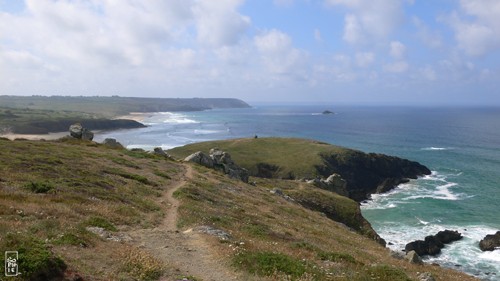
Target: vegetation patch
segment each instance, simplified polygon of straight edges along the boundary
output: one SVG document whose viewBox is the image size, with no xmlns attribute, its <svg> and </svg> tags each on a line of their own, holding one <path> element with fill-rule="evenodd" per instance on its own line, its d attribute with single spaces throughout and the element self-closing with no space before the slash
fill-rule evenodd
<svg viewBox="0 0 500 281">
<path fill-rule="evenodd" d="M 0 243 L 0 249 L 7 249 L 11 251 L 18 251 L 18 260 L 17 262 L 19 270 L 22 274 L 22 278 L 26 280 L 51 280 L 54 278 L 61 277 L 66 267 L 66 265 L 63 260 L 53 254 L 44 242 L 33 237 L 17 233 L 16 234 L 8 233 Z M 5 264 L 5 255 L 1 255 L 0 263 Z M 4 272 L 5 268 L 2 266 L 0 270 L 1 276 L 5 276 Z"/>
<path fill-rule="evenodd" d="M 406 273 L 402 270 L 398 268 L 387 265 L 375 265 L 373 266 L 372 266 L 367 269 L 367 273 L 370 275 L 371 279 L 380 280 L 403 281 L 411 281 L 412 279 L 408 277 Z"/>
<path fill-rule="evenodd" d="M 321 260 L 335 262 L 357 264 L 359 263 L 355 258 L 350 255 L 345 253 L 329 252 L 320 252 L 319 251 L 318 256 Z"/>
<path fill-rule="evenodd" d="M 276 272 L 283 273 L 290 276 L 294 279 L 300 278 L 302 276 L 307 272 L 308 267 L 301 261 L 281 253 L 265 252 L 242 252 L 234 257 L 233 264 L 234 265 L 239 268 L 253 274 L 257 274 L 263 276 L 270 276 L 276 273 Z"/>
<path fill-rule="evenodd" d="M 87 226 L 100 227 L 106 230 L 111 231 L 117 231 L 117 228 L 110 222 L 106 219 L 102 217 L 98 216 L 93 216 L 84 222 L 84 225 Z"/>
<path fill-rule="evenodd" d="M 26 185 L 26 187 L 27 189 L 34 193 L 47 193 L 52 190 L 54 189 L 54 187 L 51 183 L 47 182 L 31 182 Z"/>
</svg>

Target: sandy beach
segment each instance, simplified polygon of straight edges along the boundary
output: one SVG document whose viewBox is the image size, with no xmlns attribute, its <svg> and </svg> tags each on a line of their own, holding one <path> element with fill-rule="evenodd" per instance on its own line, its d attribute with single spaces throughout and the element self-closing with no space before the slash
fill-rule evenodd
<svg viewBox="0 0 500 281">
<path fill-rule="evenodd" d="M 55 140 L 63 137 L 69 135 L 68 132 L 56 132 L 58 133 L 40 134 L 15 134 L 11 133 L 5 134 L 0 135 L 0 137 L 9 138 L 7 139 L 13 140 L 17 139 L 38 140 Z"/>
</svg>

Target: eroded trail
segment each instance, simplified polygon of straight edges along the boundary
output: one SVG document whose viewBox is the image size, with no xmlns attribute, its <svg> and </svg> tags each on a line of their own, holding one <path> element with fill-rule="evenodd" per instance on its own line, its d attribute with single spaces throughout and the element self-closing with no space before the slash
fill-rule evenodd
<svg viewBox="0 0 500 281">
<path fill-rule="evenodd" d="M 131 234 L 133 239 L 139 246 L 152 254 L 157 258 L 165 262 L 169 267 L 174 268 L 174 272 L 167 272 L 167 276 L 159 280 L 175 280 L 180 277 L 185 276 L 193 276 L 197 278 L 201 278 L 205 281 L 212 280 L 238 280 L 237 276 L 221 257 L 214 252 L 203 235 L 191 230 L 183 231 L 177 230 L 177 213 L 180 201 L 173 197 L 175 191 L 184 186 L 195 176 L 192 167 L 184 163 L 185 172 L 183 178 L 167 190 L 163 197 L 163 201 L 168 205 L 167 213 L 161 225 L 153 229 L 143 229 L 135 231 Z"/>
</svg>

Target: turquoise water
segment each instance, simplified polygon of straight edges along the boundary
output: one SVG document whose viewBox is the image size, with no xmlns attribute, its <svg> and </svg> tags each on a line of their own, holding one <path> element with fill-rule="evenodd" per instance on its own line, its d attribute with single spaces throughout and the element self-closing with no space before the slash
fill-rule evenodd
<svg viewBox="0 0 500 281">
<path fill-rule="evenodd" d="M 97 140 L 113 136 L 129 148 L 138 147 L 150 149 L 159 145 L 166 149 L 189 143 L 207 140 L 260 136 L 273 136 L 309 138 L 370 152 L 384 153 L 418 161 L 431 169 L 434 174 L 401 185 L 390 193 L 373 196 L 373 200 L 362 204 L 363 215 L 370 221 L 377 232 L 390 243 L 393 250 L 401 250 L 407 243 L 445 229 L 459 230 L 465 238 L 444 248 L 442 254 L 428 260 L 472 274 L 486 280 L 500 280 L 500 250 L 484 253 L 479 250 L 478 243 L 484 236 L 500 230 L 499 208 L 500 198 L 500 108 L 417 108 L 347 107 L 301 106 L 274 107 L 269 106 L 244 109 L 216 110 L 201 112 L 173 113 L 156 114 L 146 120 L 150 127 L 142 129 L 110 132 L 98 135 Z M 321 115 L 326 108 L 335 111 L 336 115 Z"/>
</svg>

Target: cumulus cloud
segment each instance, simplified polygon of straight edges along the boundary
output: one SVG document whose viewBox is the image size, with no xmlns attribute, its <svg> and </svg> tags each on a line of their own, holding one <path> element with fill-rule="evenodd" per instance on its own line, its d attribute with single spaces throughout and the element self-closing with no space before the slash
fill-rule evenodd
<svg viewBox="0 0 500 281">
<path fill-rule="evenodd" d="M 459 48 L 463 50 L 466 54 L 473 56 L 478 56 L 486 54 L 500 47 L 500 19 L 500 2 L 495 0 L 460 0 L 460 6 L 461 10 L 453 12 L 448 19 L 449 23 L 455 31 L 455 37 Z"/>
<path fill-rule="evenodd" d="M 194 8 L 197 24 L 198 38 L 201 42 L 217 47 L 236 44 L 250 25 L 251 21 L 249 17 L 239 14 L 236 9 L 244 1 L 240 0 L 225 0 L 221 1 L 201 0 Z"/>
<path fill-rule="evenodd" d="M 353 44 L 361 43 L 384 38 L 391 33 L 402 20 L 403 18 L 402 2 L 399 0 L 381 0 L 377 1 L 367 0 L 325 0 L 325 4 L 332 6 L 341 6 L 345 7 L 351 11 L 344 17 L 344 34 L 343 39 L 347 42 Z"/>
<path fill-rule="evenodd" d="M 285 75 L 289 76 L 295 79 L 304 79 L 306 69 L 305 62 L 307 55 L 304 51 L 294 48 L 292 44 L 292 40 L 289 35 L 281 31 L 274 29 L 272 29 L 254 37 L 254 43 L 261 56 L 264 63 L 269 71 L 274 74 Z"/>
</svg>

